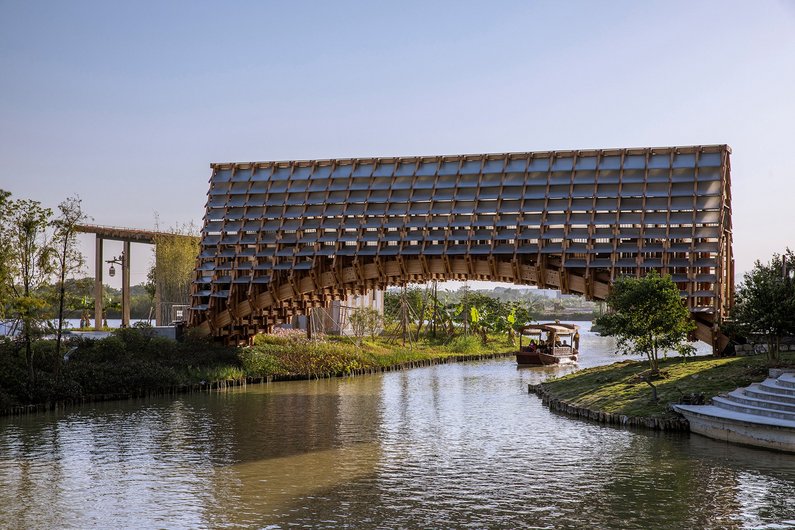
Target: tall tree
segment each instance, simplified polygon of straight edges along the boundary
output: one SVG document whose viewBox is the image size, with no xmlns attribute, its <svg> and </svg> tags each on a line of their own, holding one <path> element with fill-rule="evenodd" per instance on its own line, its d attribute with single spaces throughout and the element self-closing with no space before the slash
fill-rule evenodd
<svg viewBox="0 0 795 530">
<path fill-rule="evenodd" d="M 5 318 L 7 306 L 9 305 L 12 292 L 11 288 L 13 284 L 12 275 L 12 247 L 10 238 L 4 235 L 0 240 L 0 319 Z M 0 189 L 0 230 L 4 234 L 9 234 L 8 224 L 11 205 L 13 204 L 10 192 Z"/>
<path fill-rule="evenodd" d="M 490 296 L 481 292 L 472 292 L 467 295 L 467 300 L 469 307 L 468 313 L 470 326 L 471 331 L 480 335 L 483 345 L 487 344 L 488 333 L 496 331 L 505 331 L 505 319 L 510 312 L 508 306 L 496 298 Z"/>
<path fill-rule="evenodd" d="M 10 306 L 12 316 L 21 326 L 21 338 L 23 342 L 31 381 L 35 378 L 32 343 L 35 336 L 40 333 L 47 320 L 48 305 L 39 292 L 55 270 L 55 253 L 47 232 L 52 214 L 51 210 L 42 206 L 38 201 L 21 199 L 14 201 L 8 201 L 4 229 L 9 247 L 9 288 L 12 294 Z"/>
<path fill-rule="evenodd" d="M 601 334 L 616 336 L 619 351 L 624 354 L 642 353 L 647 356 L 652 374 L 659 374 L 659 356 L 673 350 L 683 355 L 693 354 L 694 348 L 685 342 L 688 335 L 695 327 L 688 310 L 683 302 L 678 288 L 669 276 L 661 277 L 656 271 L 652 271 L 643 278 L 621 277 L 614 283 L 607 300 L 610 311 L 597 319 L 597 324 L 605 330 Z"/>
<path fill-rule="evenodd" d="M 170 229 L 167 234 L 156 236 L 155 241 L 155 259 L 149 276 L 160 298 L 160 305 L 170 307 L 174 305 L 189 305 L 190 289 L 196 261 L 199 251 L 199 241 L 196 227 L 190 223 Z"/>
<path fill-rule="evenodd" d="M 78 225 L 86 221 L 87 217 L 83 211 L 80 197 L 69 197 L 58 205 L 59 212 L 58 217 L 52 221 L 54 228 L 53 245 L 57 252 L 56 259 L 59 276 L 58 291 L 58 311 L 57 316 L 58 324 L 56 340 L 56 356 L 60 359 L 62 343 L 63 321 L 66 293 L 65 284 L 67 274 L 80 270 L 84 264 L 84 257 L 77 247 L 76 238 L 76 230 Z M 59 361 L 56 365 L 56 374 L 59 374 Z"/>
<path fill-rule="evenodd" d="M 795 255 L 789 247 L 783 254 L 774 254 L 770 262 L 764 264 L 757 260 L 752 270 L 746 273 L 737 290 L 735 306 L 733 310 L 733 320 L 741 332 L 748 334 L 762 334 L 768 343 L 767 354 L 770 361 L 778 361 L 781 339 L 784 335 L 795 334 L 795 276 Z"/>
</svg>

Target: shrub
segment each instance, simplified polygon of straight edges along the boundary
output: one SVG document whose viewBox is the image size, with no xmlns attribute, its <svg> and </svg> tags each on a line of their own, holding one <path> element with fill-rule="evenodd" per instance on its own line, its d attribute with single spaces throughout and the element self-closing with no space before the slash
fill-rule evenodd
<svg viewBox="0 0 795 530">
<path fill-rule="evenodd" d="M 349 324 L 353 333 L 357 340 L 357 344 L 361 344 L 362 338 L 368 333 L 370 337 L 374 337 L 383 325 L 383 318 L 377 310 L 366 307 L 361 307 L 353 310 L 349 316 Z"/>
<path fill-rule="evenodd" d="M 276 355 L 274 355 L 268 344 L 260 344 L 259 346 L 242 348 L 239 354 L 239 358 L 246 375 L 251 376 L 265 377 L 283 373 L 284 369 Z"/>
<path fill-rule="evenodd" d="M 133 393 L 141 391 L 172 387 L 180 384 L 184 381 L 173 368 L 152 361 L 140 360 L 130 360 L 123 363 L 108 362 L 102 363 L 69 363 L 63 375 L 70 378 L 79 384 L 85 394 Z"/>
<path fill-rule="evenodd" d="M 277 335 L 260 335 L 255 337 L 253 346 L 245 349 L 241 354 L 240 359 L 247 373 L 251 369 L 259 376 L 275 374 L 294 375 L 306 375 L 312 377 L 323 377 L 339 374 L 348 374 L 355 370 L 373 365 L 364 360 L 360 352 L 348 342 L 326 341 L 310 341 L 302 334 L 283 334 Z"/>
<path fill-rule="evenodd" d="M 472 354 L 477 353 L 480 349 L 480 345 L 478 339 L 473 335 L 465 335 L 456 337 L 451 341 L 448 347 L 451 352 L 459 354 Z"/>
</svg>

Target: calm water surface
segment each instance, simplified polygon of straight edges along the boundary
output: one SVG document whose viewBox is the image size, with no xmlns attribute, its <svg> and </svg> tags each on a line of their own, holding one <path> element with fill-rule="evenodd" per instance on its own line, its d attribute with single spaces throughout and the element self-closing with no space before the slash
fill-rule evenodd
<svg viewBox="0 0 795 530">
<path fill-rule="evenodd" d="M 780 528 L 795 527 L 795 456 L 732 446 L 701 437 L 626 430 L 574 420 L 549 412 L 526 387 L 565 368 L 517 368 L 510 358 L 485 362 L 442 366 L 358 378 L 259 385 L 229 393 L 191 395 L 170 399 L 101 404 L 56 414 L 0 419 L 0 526 L 11 528 L 289 528 Z M 611 341 L 585 332 L 582 339 L 582 367 L 614 361 Z"/>
</svg>

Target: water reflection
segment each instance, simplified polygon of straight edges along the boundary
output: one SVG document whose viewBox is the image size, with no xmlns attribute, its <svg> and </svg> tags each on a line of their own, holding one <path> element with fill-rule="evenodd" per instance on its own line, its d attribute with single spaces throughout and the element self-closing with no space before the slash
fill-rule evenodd
<svg viewBox="0 0 795 530">
<path fill-rule="evenodd" d="M 169 399 L 95 405 L 66 413 L 0 420 L 0 518 L 6 526 L 30 528 L 81 527 L 285 527 L 289 526 L 378 528 L 415 527 L 491 527 L 732 528 L 795 524 L 795 456 L 732 446 L 700 437 L 617 429 L 552 414 L 527 392 L 527 384 L 566 370 L 558 368 L 517 369 L 511 359 L 450 365 L 350 379 L 270 384 L 224 394 L 198 394 Z M 613 361 L 611 340 L 583 333 L 583 366 Z"/>
</svg>

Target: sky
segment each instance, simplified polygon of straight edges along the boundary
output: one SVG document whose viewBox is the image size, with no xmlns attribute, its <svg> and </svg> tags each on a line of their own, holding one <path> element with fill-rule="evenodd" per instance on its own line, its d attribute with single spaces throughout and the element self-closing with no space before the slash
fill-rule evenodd
<svg viewBox="0 0 795 530">
<path fill-rule="evenodd" d="M 734 247 L 738 274 L 795 242 L 795 1 L 503 2 L 224 2 L 0 1 L 0 188 L 55 208 L 66 197 L 78 195 L 95 224 L 141 228 L 169 227 L 190 222 L 202 224 L 211 163 L 369 156 L 395 156 L 729 143 L 731 147 Z M 147 246 L 133 245 L 132 283 L 144 282 L 152 253 Z M 89 264 L 93 264 L 93 236 L 80 236 Z M 119 254 L 122 244 L 106 242 L 106 256 Z"/>
</svg>

